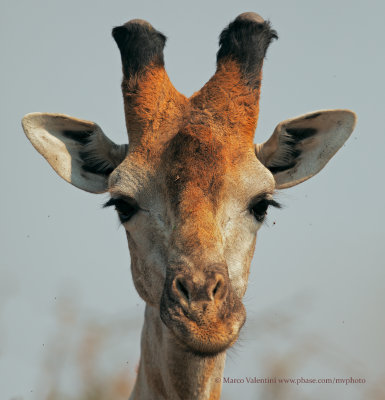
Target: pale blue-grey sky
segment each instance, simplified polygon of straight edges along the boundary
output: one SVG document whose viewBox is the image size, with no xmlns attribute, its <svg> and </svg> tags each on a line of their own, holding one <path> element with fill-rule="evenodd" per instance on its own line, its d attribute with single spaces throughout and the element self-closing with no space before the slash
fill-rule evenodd
<svg viewBox="0 0 385 400">
<path fill-rule="evenodd" d="M 279 197 L 286 209 L 270 213 L 268 224 L 259 233 L 249 286 L 245 299 L 250 322 L 245 328 L 241 342 L 230 355 L 225 376 L 263 376 L 271 359 L 308 351 L 307 360 L 286 373 L 290 377 L 343 377 L 349 372 L 367 380 L 366 385 L 323 385 L 290 387 L 287 398 L 317 398 L 360 399 L 384 376 L 385 333 L 384 296 L 384 164 L 385 132 L 381 121 L 385 110 L 384 91 L 385 51 L 384 3 L 379 1 L 226 1 L 65 1 L 20 1 L 1 3 L 1 129 L 2 141 L 0 162 L 2 194 L 1 200 L 0 325 L 0 399 L 36 399 L 42 363 L 46 356 L 45 343 L 55 329 L 55 310 L 57 299 L 64 293 L 71 293 L 83 310 L 79 318 L 87 319 L 90 314 L 98 319 L 108 321 L 116 316 L 142 317 L 143 305 L 132 284 L 126 240 L 113 211 L 100 209 L 107 196 L 87 194 L 62 181 L 24 137 L 20 123 L 23 114 L 35 111 L 58 112 L 97 122 L 116 143 L 126 142 L 120 83 L 121 77 L 120 56 L 110 33 L 112 28 L 134 18 L 146 19 L 169 37 L 165 52 L 166 68 L 176 88 L 188 96 L 198 89 L 213 75 L 219 32 L 242 11 L 256 11 L 270 21 L 281 37 L 270 46 L 264 68 L 260 117 L 255 141 L 265 141 L 279 121 L 313 110 L 331 108 L 350 108 L 358 114 L 358 123 L 350 139 L 319 175 L 294 188 L 282 191 Z M 129 331 L 115 360 L 119 364 L 130 358 L 132 371 L 139 356 L 139 325 Z M 253 399 L 267 388 L 225 384 L 223 390 L 228 399 L 242 392 L 242 398 Z M 68 372 L 62 383 L 71 393 L 78 379 Z M 282 323 L 281 313 L 294 317 L 282 333 L 274 324 Z M 269 332 L 262 327 L 262 320 L 273 326 Z M 322 352 L 308 345 L 321 343 Z"/>
</svg>

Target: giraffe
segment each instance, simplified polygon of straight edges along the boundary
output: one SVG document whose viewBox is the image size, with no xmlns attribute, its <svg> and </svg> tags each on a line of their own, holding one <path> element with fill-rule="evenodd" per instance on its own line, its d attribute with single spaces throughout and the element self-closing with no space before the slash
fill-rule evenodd
<svg viewBox="0 0 385 400">
<path fill-rule="evenodd" d="M 141 340 L 141 353 L 137 379 L 130 399 L 219 399 L 227 350 L 236 342 L 246 316 L 242 300 L 246 290 L 250 265 L 255 246 L 257 232 L 264 220 L 269 207 L 281 207 L 274 197 L 275 191 L 297 185 L 318 173 L 349 137 L 355 126 L 356 116 L 352 111 L 340 109 L 315 111 L 279 123 L 270 138 L 264 143 L 253 143 L 258 117 L 263 61 L 269 45 L 278 35 L 258 13 L 242 13 L 224 29 L 220 35 L 216 73 L 202 88 L 188 99 L 177 91 L 170 81 L 164 66 L 163 49 L 167 38 L 146 21 L 135 19 L 113 29 L 112 34 L 120 51 L 123 72 L 122 89 L 126 124 L 129 144 L 117 145 L 110 140 L 96 123 L 61 114 L 39 113 L 26 114 L 22 122 L 24 131 L 33 145 L 64 180 L 81 189 L 93 193 L 109 193 L 110 198 L 105 205 L 114 207 L 125 230 L 131 257 L 131 269 L 135 288 L 146 304 Z"/>
</svg>

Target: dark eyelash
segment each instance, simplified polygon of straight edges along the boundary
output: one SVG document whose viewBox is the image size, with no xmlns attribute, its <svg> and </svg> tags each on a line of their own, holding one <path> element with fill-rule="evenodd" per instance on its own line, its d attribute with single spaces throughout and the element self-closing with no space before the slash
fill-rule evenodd
<svg viewBox="0 0 385 400">
<path fill-rule="evenodd" d="M 266 199 L 267 202 L 269 206 L 272 206 L 276 208 L 282 208 L 282 204 L 272 199 Z"/>
<path fill-rule="evenodd" d="M 271 206 L 278 208 L 282 208 L 281 204 L 276 201 L 272 199 L 260 197 L 258 198 L 254 198 L 249 208 L 250 213 L 254 216 L 257 221 L 262 223 L 266 216 L 268 207 Z"/>
<path fill-rule="evenodd" d="M 104 203 L 102 207 L 105 208 L 113 206 L 115 206 L 116 203 L 120 200 L 122 199 L 111 198 L 105 203 Z"/>
<path fill-rule="evenodd" d="M 110 200 L 106 202 L 103 206 L 103 208 L 114 206 L 116 211 L 117 211 L 121 223 L 124 223 L 130 220 L 133 215 L 139 210 L 139 207 L 137 203 L 133 199 L 125 200 L 121 198 L 111 198 Z"/>
</svg>

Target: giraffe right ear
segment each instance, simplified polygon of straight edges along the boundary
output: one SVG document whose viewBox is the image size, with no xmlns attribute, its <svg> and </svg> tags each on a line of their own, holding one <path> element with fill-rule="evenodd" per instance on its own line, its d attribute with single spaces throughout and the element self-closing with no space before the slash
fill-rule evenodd
<svg viewBox="0 0 385 400">
<path fill-rule="evenodd" d="M 356 119 L 355 113 L 349 110 L 321 110 L 286 120 L 278 124 L 270 139 L 261 144 L 256 144 L 255 150 L 258 159 L 268 168 L 275 178 L 277 189 L 284 189 L 298 184 L 308 179 L 318 173 L 342 146 L 349 137 L 355 127 Z"/>
<path fill-rule="evenodd" d="M 31 113 L 23 117 L 22 124 L 25 134 L 39 153 L 44 157 L 55 171 L 66 181 L 83 190 L 93 193 L 102 193 L 107 191 L 109 174 L 124 160 L 128 145 L 117 145 L 107 138 L 99 126 L 92 122 L 78 119 L 61 114 L 39 113 Z"/>
</svg>

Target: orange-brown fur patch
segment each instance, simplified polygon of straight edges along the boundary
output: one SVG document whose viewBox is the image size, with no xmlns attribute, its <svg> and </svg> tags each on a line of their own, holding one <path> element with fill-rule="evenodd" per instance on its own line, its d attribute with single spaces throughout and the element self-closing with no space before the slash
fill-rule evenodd
<svg viewBox="0 0 385 400">
<path fill-rule="evenodd" d="M 130 141 L 130 147 L 136 146 L 140 144 L 142 148 L 147 148 L 154 147 L 154 143 L 158 141 L 162 142 L 162 137 L 166 133 L 176 133 L 182 122 L 184 110 L 187 102 L 186 97 L 179 93 L 174 87 L 170 81 L 164 67 L 160 66 L 149 65 L 144 71 L 127 80 L 123 78 L 122 85 L 126 123 Z"/>
<path fill-rule="evenodd" d="M 236 139 L 241 140 L 248 139 L 249 143 L 252 143 L 253 138 L 257 123 L 259 108 L 260 84 L 255 90 L 249 87 L 242 76 L 239 65 L 235 60 L 228 59 L 219 64 L 215 74 L 200 91 L 193 95 L 190 101 L 193 106 L 204 112 L 209 112 L 215 122 L 224 126 L 224 133 L 231 136 L 231 141 Z"/>
</svg>

